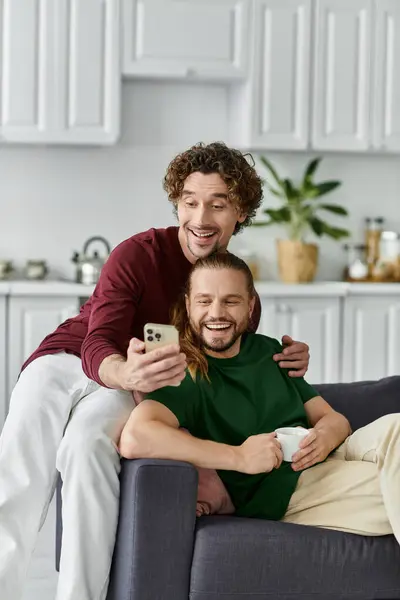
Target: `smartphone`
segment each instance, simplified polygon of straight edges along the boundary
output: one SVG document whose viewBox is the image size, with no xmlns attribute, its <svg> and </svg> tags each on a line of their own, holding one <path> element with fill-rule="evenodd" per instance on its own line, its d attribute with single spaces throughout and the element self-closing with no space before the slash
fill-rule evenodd
<svg viewBox="0 0 400 600">
<path fill-rule="evenodd" d="M 173 344 L 179 344 L 179 334 L 177 329 L 172 325 L 157 324 L 151 323 L 147 323 L 144 327 L 144 335 L 145 351 L 148 352 L 166 345 Z"/>
</svg>

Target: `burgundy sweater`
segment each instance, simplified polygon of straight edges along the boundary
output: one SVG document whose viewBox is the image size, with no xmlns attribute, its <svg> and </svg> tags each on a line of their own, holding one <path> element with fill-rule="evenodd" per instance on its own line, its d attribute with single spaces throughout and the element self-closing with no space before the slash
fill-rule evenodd
<svg viewBox="0 0 400 600">
<path fill-rule="evenodd" d="M 54 332 L 47 336 L 25 363 L 22 369 L 38 357 L 63 351 L 81 357 L 84 372 L 91 379 L 104 386 L 98 375 L 100 365 L 107 356 L 115 353 L 125 355 L 131 338 L 136 337 L 143 341 L 143 327 L 148 321 L 167 325 L 170 321 L 170 312 L 184 286 L 192 265 L 183 254 L 178 238 L 178 227 L 170 227 L 165 229 L 151 229 L 133 236 L 120 244 L 113 250 L 104 266 L 98 283 L 91 297 L 82 308 L 79 315 L 62 323 Z M 256 330 L 259 324 L 261 309 L 258 297 L 252 320 L 252 330 Z"/>
</svg>

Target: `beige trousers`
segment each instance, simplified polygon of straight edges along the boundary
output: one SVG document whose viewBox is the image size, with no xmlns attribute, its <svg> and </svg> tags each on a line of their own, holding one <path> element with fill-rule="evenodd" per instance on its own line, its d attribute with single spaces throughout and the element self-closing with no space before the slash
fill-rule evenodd
<svg viewBox="0 0 400 600">
<path fill-rule="evenodd" d="M 292 523 L 317 526 L 365 535 L 381 535 L 393 533 L 400 544 L 400 413 L 387 415 L 356 431 L 324 462 L 305 470 L 301 475 L 283 520 Z"/>
</svg>

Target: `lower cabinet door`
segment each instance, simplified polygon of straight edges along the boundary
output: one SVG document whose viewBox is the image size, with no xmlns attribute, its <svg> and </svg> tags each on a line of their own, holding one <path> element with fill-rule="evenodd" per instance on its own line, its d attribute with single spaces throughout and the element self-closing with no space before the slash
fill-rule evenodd
<svg viewBox="0 0 400 600">
<path fill-rule="evenodd" d="M 387 376 L 400 374 L 400 297 L 392 296 L 363 296 L 357 297 L 348 297 L 346 300 L 344 317 L 343 358 L 343 381 L 351 381 L 374 380 Z"/>
<path fill-rule="evenodd" d="M 13 388 L 18 378 L 22 364 L 38 346 L 45 336 L 52 332 L 63 321 L 79 313 L 79 300 L 74 297 L 53 297 L 49 296 L 25 297 L 9 297 L 7 337 L 7 395 L 6 410 L 8 406 L 8 402 Z"/>
<path fill-rule="evenodd" d="M 310 366 L 304 378 L 311 384 L 338 382 L 340 377 L 340 337 L 341 301 L 339 297 L 282 297 L 268 298 L 262 297 L 262 318 L 258 332 L 279 339 L 286 334 L 299 341 L 306 342 L 310 348 Z"/>
<path fill-rule="evenodd" d="M 7 331 L 6 320 L 6 303 L 7 301 L 6 296 L 0 296 L 0 432 L 3 426 L 5 418 L 7 402 L 7 381 L 6 383 L 7 372 L 6 331 Z"/>
</svg>

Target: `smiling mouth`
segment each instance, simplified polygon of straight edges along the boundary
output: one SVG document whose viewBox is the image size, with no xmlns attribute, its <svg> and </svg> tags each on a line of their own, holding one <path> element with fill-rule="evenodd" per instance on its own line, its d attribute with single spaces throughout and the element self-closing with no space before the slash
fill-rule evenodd
<svg viewBox="0 0 400 600">
<path fill-rule="evenodd" d="M 210 238 L 216 234 L 216 232 L 215 231 L 209 232 L 195 232 L 194 230 L 190 229 L 189 230 L 195 237 L 199 239 L 203 239 Z"/>
<path fill-rule="evenodd" d="M 210 323 L 208 324 L 204 324 L 204 328 L 205 327 L 210 331 L 225 331 L 231 327 L 232 325 L 231 323 L 227 323 L 215 324 Z"/>
</svg>

